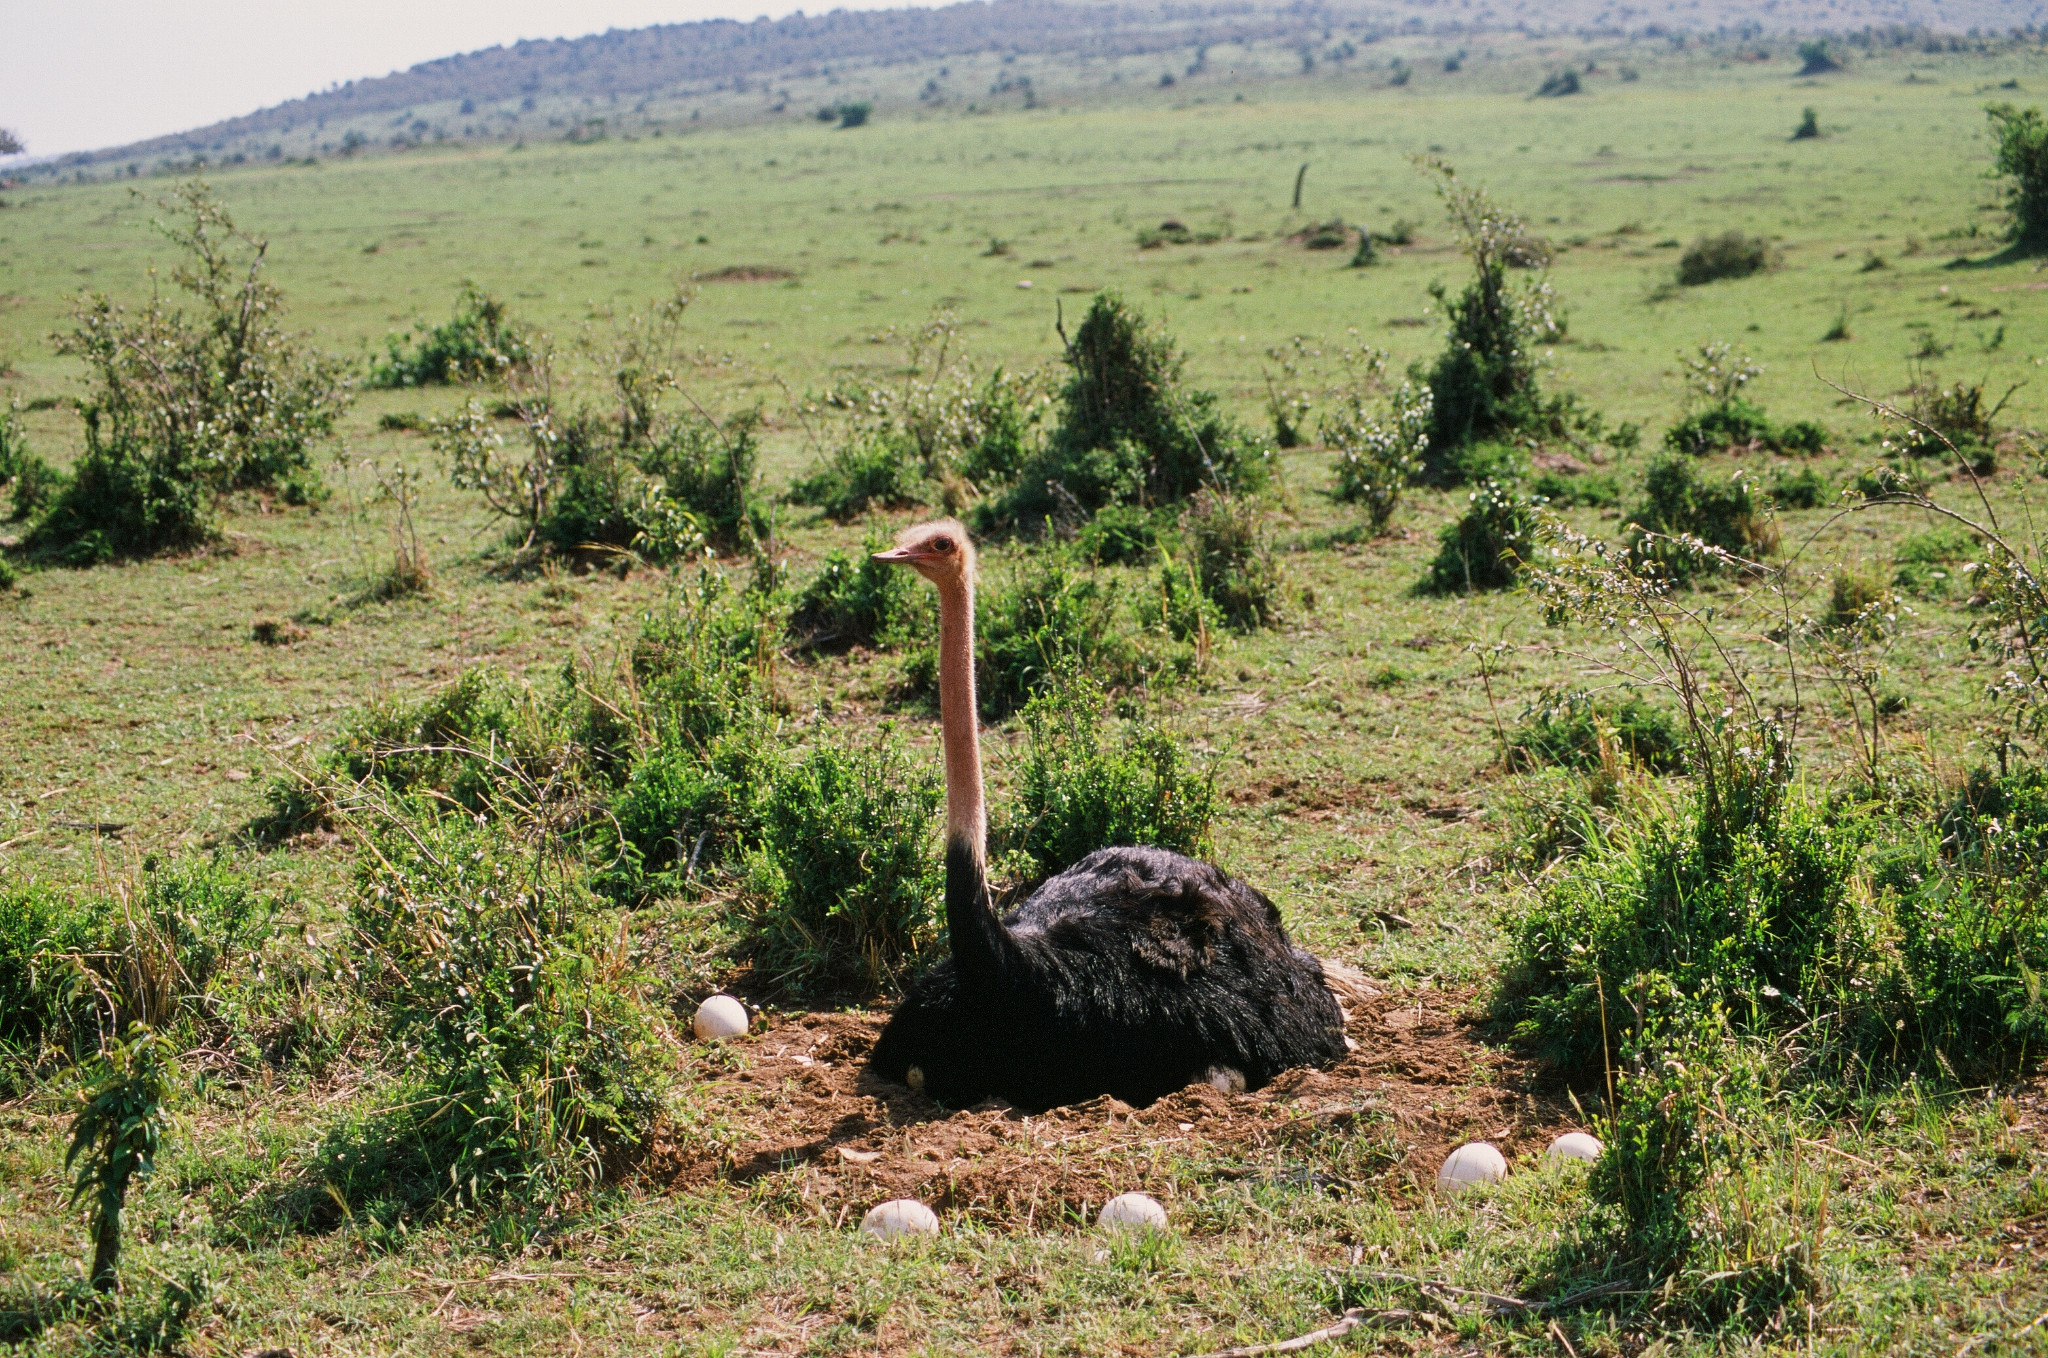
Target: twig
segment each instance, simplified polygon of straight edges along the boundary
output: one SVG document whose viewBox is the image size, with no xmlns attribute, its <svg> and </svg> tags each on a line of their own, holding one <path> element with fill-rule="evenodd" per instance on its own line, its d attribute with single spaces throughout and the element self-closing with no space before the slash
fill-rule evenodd
<svg viewBox="0 0 2048 1358">
<path fill-rule="evenodd" d="M 1369 1323 L 1401 1323 L 1422 1319 L 1418 1313 L 1399 1309 L 1384 1310 L 1375 1312 L 1360 1308 L 1350 1308 L 1332 1325 L 1290 1339 L 1263 1344 L 1237 1347 L 1191 1357 L 1196 1358 L 1254 1358 L 1259 1355 L 1295 1352 L 1342 1338 L 1360 1326 Z"/>
<path fill-rule="evenodd" d="M 1564 1349 L 1569 1358 L 1577 1358 L 1577 1353 L 1557 1323 L 1554 1319 L 1548 1322 L 1548 1331 Z"/>
</svg>

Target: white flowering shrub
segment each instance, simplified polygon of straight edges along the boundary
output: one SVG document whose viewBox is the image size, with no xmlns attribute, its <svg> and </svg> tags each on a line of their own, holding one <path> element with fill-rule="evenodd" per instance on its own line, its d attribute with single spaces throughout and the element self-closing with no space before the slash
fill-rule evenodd
<svg viewBox="0 0 2048 1358">
<path fill-rule="evenodd" d="M 1418 471 L 1429 440 L 1434 402 L 1428 386 L 1405 382 L 1388 397 L 1384 411 L 1368 408 L 1362 393 L 1355 392 L 1320 422 L 1319 431 L 1324 443 L 1338 454 L 1336 496 L 1341 500 L 1362 505 L 1373 532 L 1383 531 L 1398 507 L 1404 486 Z"/>
</svg>

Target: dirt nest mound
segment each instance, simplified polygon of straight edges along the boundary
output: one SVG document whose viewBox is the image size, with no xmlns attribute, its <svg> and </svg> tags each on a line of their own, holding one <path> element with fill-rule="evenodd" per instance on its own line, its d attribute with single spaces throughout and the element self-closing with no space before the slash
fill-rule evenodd
<svg viewBox="0 0 2048 1358">
<path fill-rule="evenodd" d="M 658 1130 L 640 1172 L 674 1189 L 726 1181 L 828 1226 L 844 1226 L 877 1202 L 906 1196 L 992 1225 L 1031 1227 L 1091 1221 L 1098 1205 L 1120 1192 L 1147 1191 L 1168 1204 L 1220 1179 L 1299 1180 L 1338 1196 L 1366 1188 L 1410 1199 L 1427 1189 L 1450 1148 L 1476 1138 L 1495 1143 L 1512 1161 L 1537 1157 L 1555 1134 L 1580 1125 L 1562 1082 L 1540 1075 L 1531 1062 L 1481 1042 L 1468 1015 L 1474 993 L 1431 989 L 1379 995 L 1351 1007 L 1352 1054 L 1329 1069 L 1290 1071 L 1261 1090 L 1236 1095 L 1196 1084 L 1140 1109 L 1107 1097 L 1031 1115 L 994 1100 L 957 1112 L 867 1074 L 865 1061 L 885 1019 L 878 1014 L 794 1013 L 726 1050 L 730 1068 L 698 1086 L 690 1102 L 705 1115 L 699 1127 Z"/>
</svg>

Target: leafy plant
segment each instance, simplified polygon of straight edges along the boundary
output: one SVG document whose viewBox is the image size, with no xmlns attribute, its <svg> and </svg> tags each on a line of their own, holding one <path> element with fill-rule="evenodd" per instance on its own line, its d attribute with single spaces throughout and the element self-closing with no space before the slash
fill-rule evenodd
<svg viewBox="0 0 2048 1358">
<path fill-rule="evenodd" d="M 1351 399 L 1323 417 L 1319 430 L 1322 441 L 1337 454 L 1335 495 L 1339 500 L 1364 506 L 1369 528 L 1376 534 L 1384 531 L 1398 507 L 1404 486 L 1420 472 L 1433 421 L 1433 397 L 1428 387 L 1405 382 L 1389 396 L 1386 417 L 1366 409 L 1362 395 L 1354 390 Z"/>
<path fill-rule="evenodd" d="M 1583 770 L 1599 769 L 1612 753 L 1624 754 L 1652 772 L 1662 774 L 1682 771 L 1685 761 L 1684 740 L 1679 728 L 1665 709 L 1633 695 L 1616 703 L 1600 704 L 1584 693 L 1573 693 L 1538 706 L 1529 721 L 1510 737 L 1509 750 L 1523 764 L 1547 763 Z"/>
<path fill-rule="evenodd" d="M 133 1179 L 152 1173 L 167 1129 L 177 1076 L 174 1045 L 165 1036 L 138 1022 L 122 1038 L 108 1042 L 81 1070 L 80 1110 L 73 1119 L 71 1143 L 66 1155 L 66 1168 L 75 1172 L 71 1202 L 89 1201 L 94 1250 L 89 1276 L 92 1287 L 102 1294 L 117 1290 L 124 1204 Z"/>
<path fill-rule="evenodd" d="M 1816 109 L 1808 105 L 1803 111 L 1802 118 L 1791 135 L 1791 141 L 1817 139 L 1822 135 L 1818 122 Z"/>
<path fill-rule="evenodd" d="M 929 610 L 923 606 L 927 595 L 907 572 L 873 560 L 872 554 L 884 545 L 877 538 L 855 557 L 836 549 L 828 553 L 816 574 L 800 592 L 789 619 L 789 631 L 814 650 L 843 650 L 856 646 L 887 648 L 911 639 L 919 623 L 929 623 Z"/>
<path fill-rule="evenodd" d="M 1583 88 L 1579 73 L 1574 69 L 1568 67 L 1548 74 L 1536 91 L 1534 97 L 1561 97 L 1579 94 Z"/>
<path fill-rule="evenodd" d="M 349 399 L 340 362 L 314 353 L 278 327 L 283 295 L 263 277 L 267 242 L 240 230 L 202 182 L 193 181 L 157 204 L 185 220 L 156 228 L 188 258 L 173 269 L 171 279 L 200 305 L 195 319 L 156 294 L 133 316 L 103 294 L 87 294 L 76 305 L 74 330 L 56 338 L 57 351 L 84 359 L 90 392 L 82 404 L 87 450 L 30 537 L 30 548 L 78 565 L 190 547 L 211 537 L 213 501 L 227 490 L 269 488 L 298 503 L 320 493 L 311 450 L 330 430 Z"/>
<path fill-rule="evenodd" d="M 1995 143 L 1992 175 L 2006 180 L 2008 236 L 2022 248 L 2037 249 L 2048 243 L 2048 121 L 2037 106 L 2023 111 L 2010 103 L 2002 102 L 1985 106 Z"/>
<path fill-rule="evenodd" d="M 829 518 L 842 522 L 857 518 L 874 509 L 901 509 L 928 503 L 932 492 L 914 446 L 886 432 L 862 432 L 835 449 L 816 472 L 793 482 L 788 493 L 791 502 L 821 508 Z"/>
<path fill-rule="evenodd" d="M 1534 552 L 1541 503 L 1489 478 L 1470 494 L 1465 512 L 1439 532 L 1439 552 L 1432 562 L 1424 584 L 1439 593 L 1460 593 L 1510 586 Z"/>
<path fill-rule="evenodd" d="M 1696 574 L 1717 570 L 1736 560 L 1757 558 L 1775 551 L 1781 534 L 1767 498 L 1750 475 L 1738 470 L 1723 484 L 1704 481 L 1693 458 L 1680 454 L 1668 454 L 1652 461 L 1645 471 L 1642 502 L 1627 516 L 1629 552 L 1638 563 L 1652 563 L 1670 579 L 1685 580 Z"/>
<path fill-rule="evenodd" d="M 1140 722 L 1126 725 L 1114 745 L 1104 738 L 1102 689 L 1085 675 L 1070 673 L 1025 706 L 1024 717 L 1030 744 L 1016 782 L 1015 809 L 1007 814 L 996 835 L 1000 845 L 1027 856 L 1040 876 L 1062 871 L 1096 849 L 1117 845 L 1156 845 L 1201 858 L 1212 854 L 1211 828 L 1217 809 L 1213 770 L 1200 769 L 1183 744 L 1159 727 Z"/>
<path fill-rule="evenodd" d="M 1188 387 L 1184 380 L 1185 359 L 1170 338 L 1148 328 L 1143 317 L 1114 293 L 1099 293 L 1064 351 L 1070 375 L 1061 395 L 1060 419 L 1044 449 L 1024 463 L 1013 486 L 985 516 L 989 523 L 1032 529 L 1049 519 L 1077 522 L 1110 503 L 1158 504 L 1182 500 L 1205 486 L 1232 492 L 1258 489 L 1268 476 L 1269 450 L 1225 417 L 1215 394 Z"/>
<path fill-rule="evenodd" d="M 1223 621 L 1242 632 L 1276 624 L 1279 619 L 1282 572 L 1261 527 L 1256 505 L 1248 500 L 1205 491 L 1190 500 L 1182 522 L 1201 590 L 1215 605 Z"/>
<path fill-rule="evenodd" d="M 1747 277 L 1768 268 L 1771 260 L 1769 242 L 1732 230 L 1713 236 L 1700 236 L 1682 252 L 1677 265 L 1677 281 L 1682 286 L 1698 286 L 1715 281 Z"/>
<path fill-rule="evenodd" d="M 11 491 L 11 520 L 19 521 L 31 518 L 46 509 L 62 490 L 68 478 L 29 448 L 26 433 L 14 411 L 10 409 L 0 412 L 0 488 Z"/>
<path fill-rule="evenodd" d="M 371 363 L 366 385 L 375 388 L 404 388 L 497 380 L 514 367 L 526 365 L 536 354 L 522 330 L 508 320 L 505 305 L 481 289 L 472 279 L 460 285 L 451 319 L 430 328 L 424 321 L 415 323 L 416 342 L 408 349 L 404 336 L 394 332 L 386 337 L 386 356 Z"/>
</svg>

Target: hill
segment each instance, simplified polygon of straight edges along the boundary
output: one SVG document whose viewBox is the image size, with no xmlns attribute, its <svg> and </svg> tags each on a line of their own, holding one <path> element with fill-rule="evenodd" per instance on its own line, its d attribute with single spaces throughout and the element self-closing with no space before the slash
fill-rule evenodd
<svg viewBox="0 0 2048 1358">
<path fill-rule="evenodd" d="M 1029 106 L 1044 88 L 1013 77 L 949 88 L 950 69 L 910 72 L 915 67 L 979 56 L 1006 63 L 1028 56 L 1058 56 L 1093 71 L 1080 85 L 1121 83 L 1119 60 L 1186 51 L 1193 60 L 1166 63 L 1159 82 L 1236 74 L 1230 63 L 1207 61 L 1210 48 L 1235 46 L 1246 59 L 1263 47 L 1304 72 L 1361 59 L 1362 51 L 1389 36 L 1471 37 L 1490 33 L 1686 41 L 1689 36 L 1744 40 L 1795 33 L 1834 34 L 1860 47 L 1918 47 L 1939 51 L 2040 26 L 2048 17 L 2043 0 L 1662 0 L 1637 6 L 1598 0 L 1399 0 L 1377 5 L 1235 2 L 1149 6 L 1062 3 L 1058 0 L 969 0 L 948 6 L 674 24 L 490 48 L 431 61 L 386 76 L 355 80 L 253 113 L 179 134 L 52 159 L 26 173 L 43 177 L 190 169 L 199 164 L 351 154 L 451 140 L 505 140 L 548 135 L 582 141 L 627 127 L 646 131 L 670 122 L 713 124 L 813 113 L 812 97 L 896 98 L 915 108 L 1006 96 Z"/>
</svg>

